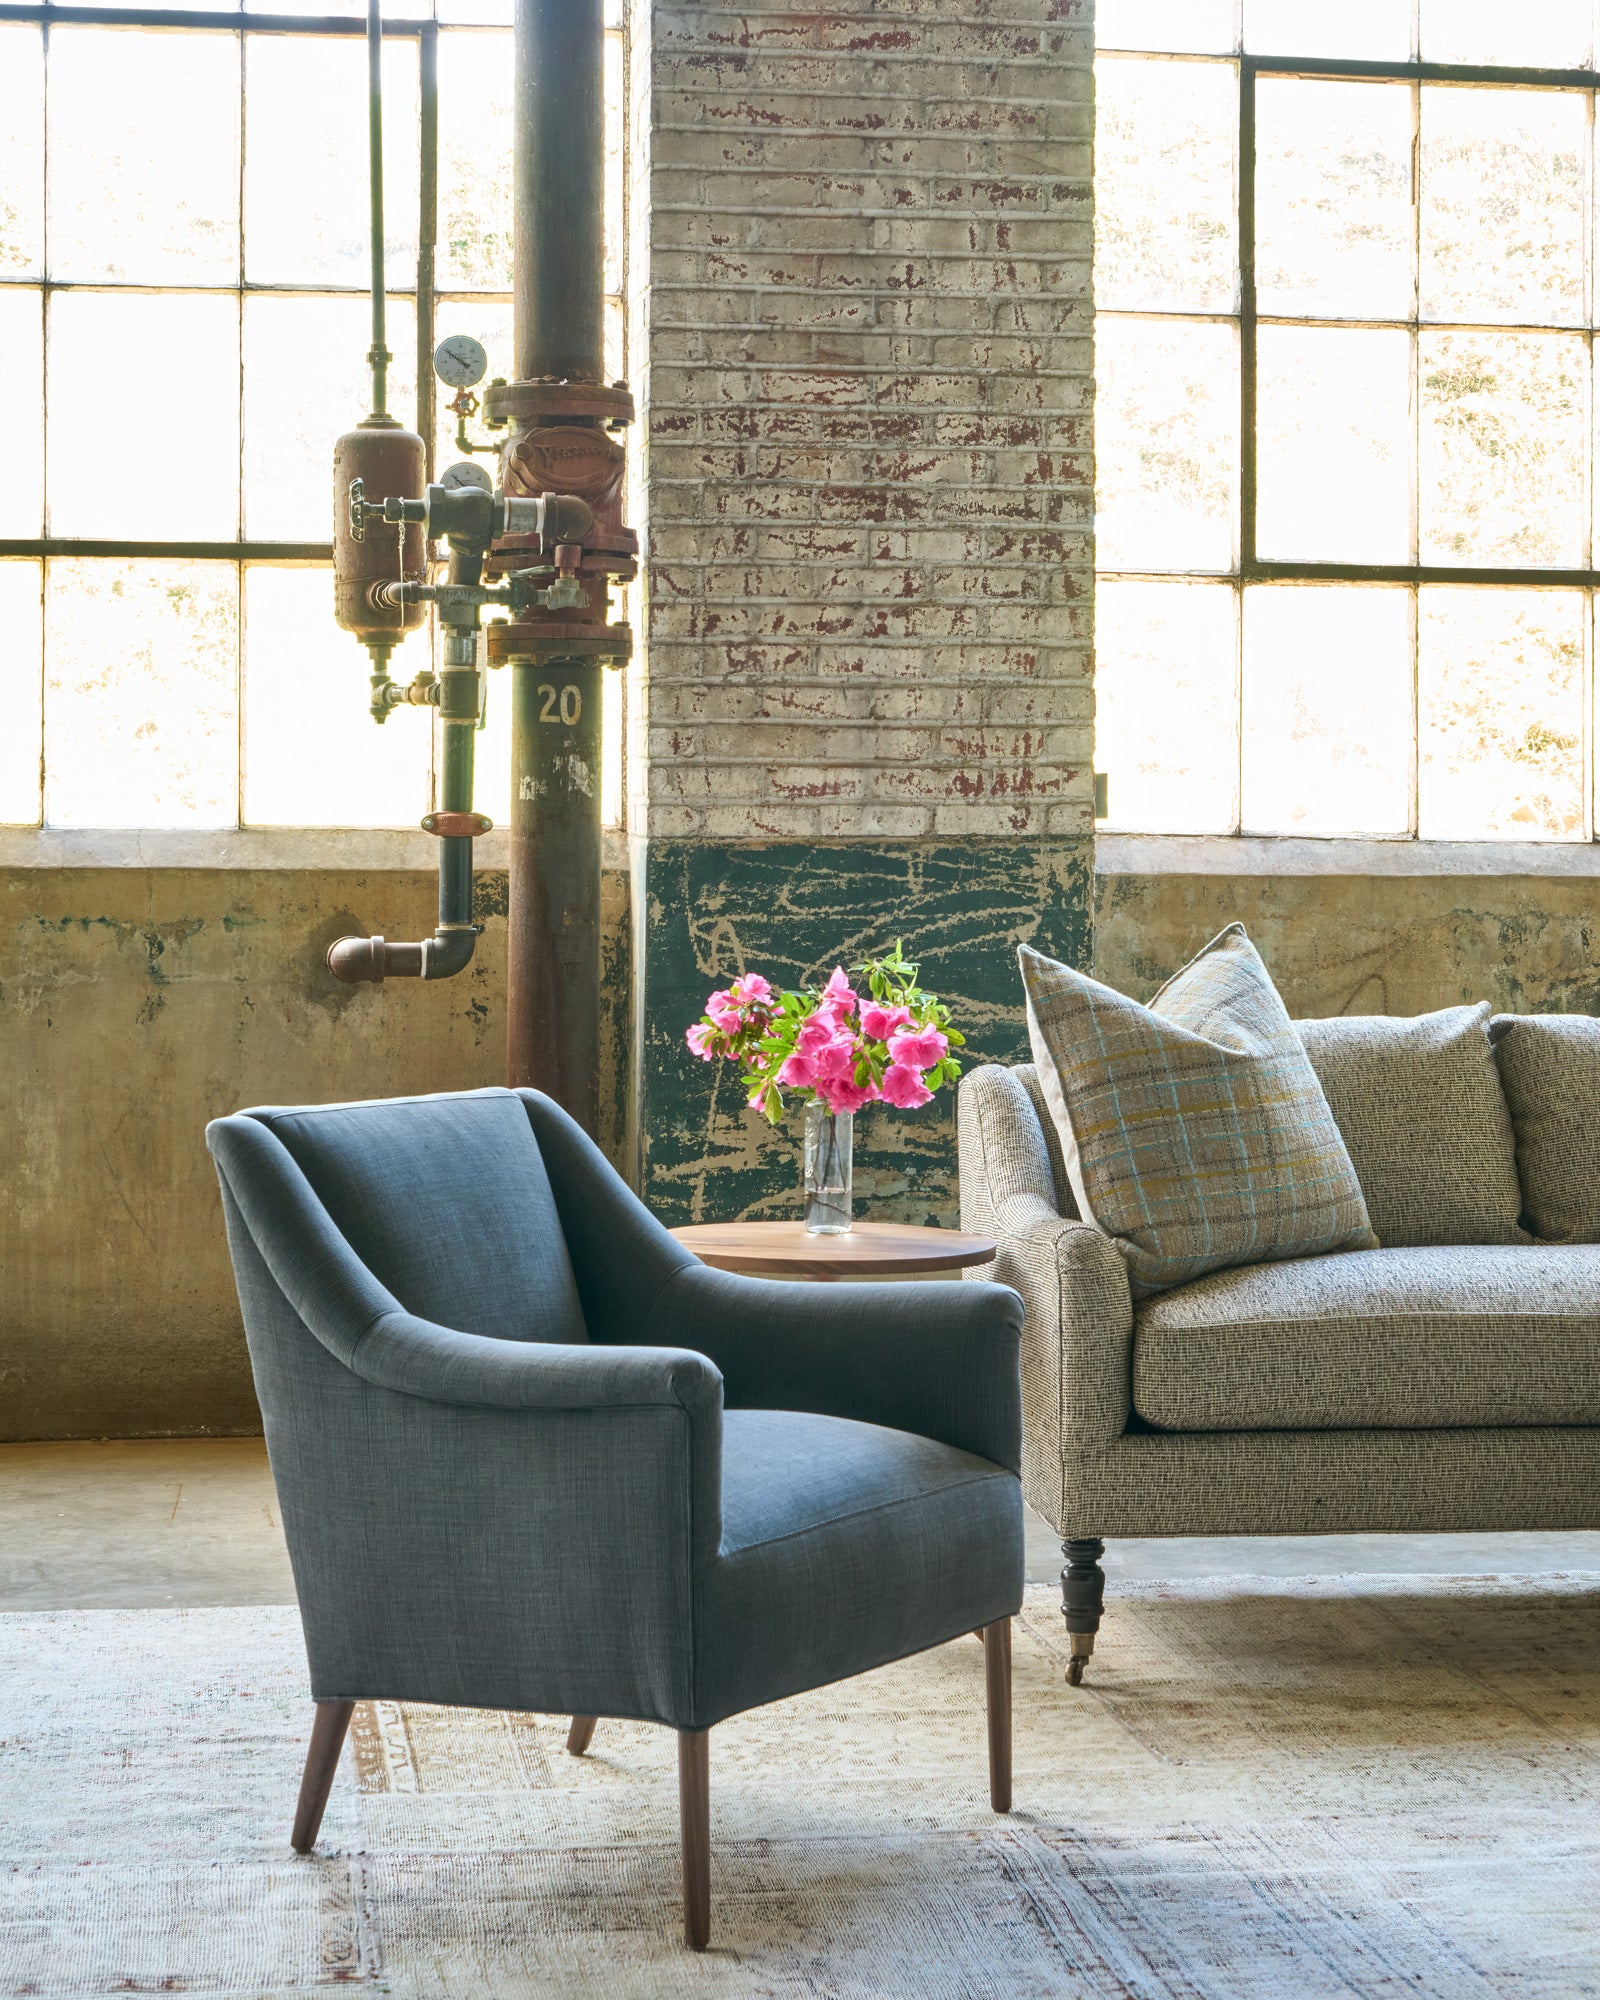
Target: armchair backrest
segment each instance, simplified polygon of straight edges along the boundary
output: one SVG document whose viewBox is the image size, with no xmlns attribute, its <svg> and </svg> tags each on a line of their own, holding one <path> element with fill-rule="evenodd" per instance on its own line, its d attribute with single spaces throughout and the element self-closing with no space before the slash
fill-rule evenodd
<svg viewBox="0 0 1600 2000">
<path fill-rule="evenodd" d="M 582 1342 L 587 1338 L 581 1304 L 548 1175 L 522 1099 L 506 1089 L 325 1106 L 257 1109 L 246 1115 L 266 1127 L 298 1167 L 312 1193 L 365 1270 L 410 1313 L 457 1331 L 517 1341 Z M 282 1199 L 281 1190 L 253 1184 L 248 1161 L 237 1162 L 228 1177 L 246 1225 L 253 1228 L 257 1203 Z"/>
</svg>

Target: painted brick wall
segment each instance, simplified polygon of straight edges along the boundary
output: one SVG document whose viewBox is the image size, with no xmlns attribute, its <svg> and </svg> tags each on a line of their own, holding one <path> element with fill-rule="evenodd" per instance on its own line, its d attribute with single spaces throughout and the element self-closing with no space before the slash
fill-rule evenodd
<svg viewBox="0 0 1600 2000">
<path fill-rule="evenodd" d="M 828 12 L 661 1 L 634 9 L 636 381 L 646 407 L 641 516 L 648 522 L 644 672 L 636 676 L 631 774 L 634 831 L 675 838 L 1075 837 L 1092 833 L 1091 28 L 1088 0 L 901 0 Z"/>
<path fill-rule="evenodd" d="M 635 923 L 637 1093 L 641 1187 L 667 1219 L 793 1212 L 796 1141 L 746 1114 L 735 1081 L 688 1060 L 681 1037 L 710 986 L 751 965 L 800 984 L 903 936 L 984 1057 L 1014 1057 L 1023 1046 L 1014 951 L 1019 938 L 1087 963 L 1092 863 L 1092 24 L 1089 0 L 893 0 L 830 11 L 635 0 L 631 11 L 630 371 L 642 405 L 633 517 L 645 524 L 646 556 L 635 612 L 643 646 L 631 679 L 629 777 Z M 859 1208 L 904 1219 L 954 1219 L 956 1166 L 948 1103 L 912 1117 L 874 1108 L 857 1133 Z"/>
</svg>

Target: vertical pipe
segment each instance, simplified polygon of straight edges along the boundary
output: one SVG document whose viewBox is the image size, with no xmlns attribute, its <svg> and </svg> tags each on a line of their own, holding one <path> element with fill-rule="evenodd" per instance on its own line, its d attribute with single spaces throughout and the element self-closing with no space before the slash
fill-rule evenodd
<svg viewBox="0 0 1600 2000">
<path fill-rule="evenodd" d="M 600 819 L 601 668 L 594 662 L 546 656 L 512 664 L 513 745 L 508 960 L 508 1079 L 544 1090 L 593 1135 L 598 1117 L 601 850 Z M 516 370 L 522 380 L 603 381 L 604 28 L 601 0 L 517 0 L 515 47 L 514 277 Z"/>
<path fill-rule="evenodd" d="M 386 417 L 387 367 L 391 357 L 386 347 L 383 173 L 381 0 L 367 0 L 367 39 L 369 98 L 369 178 L 372 344 L 369 353 L 373 393 L 372 417 Z"/>
<path fill-rule="evenodd" d="M 514 309 L 515 366 L 519 379 L 555 378 L 594 382 L 603 380 L 604 33 L 602 0 L 515 0 Z"/>
<path fill-rule="evenodd" d="M 419 74 L 420 96 L 419 225 L 416 310 L 417 332 L 417 431 L 424 441 L 426 479 L 430 484 L 435 477 L 435 378 L 431 364 L 435 344 L 435 308 L 438 158 L 438 31 L 435 23 L 424 22 L 419 40 Z"/>
</svg>

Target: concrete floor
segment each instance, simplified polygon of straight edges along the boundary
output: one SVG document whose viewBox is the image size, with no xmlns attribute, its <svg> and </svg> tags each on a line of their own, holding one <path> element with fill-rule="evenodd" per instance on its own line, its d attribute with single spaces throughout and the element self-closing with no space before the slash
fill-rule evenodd
<svg viewBox="0 0 1600 2000">
<path fill-rule="evenodd" d="M 0 1447 L 0 1611 L 290 1603 L 294 1592 L 264 1448 L 259 1440 L 21 1444 Z M 1433 1573 L 1510 1574 L 1565 1570 L 1600 1572 L 1600 1532 L 1487 1535 L 1379 1535 L 1112 1542 L 1106 1553 L 1107 1576 L 1158 1579 L 1225 1574 Z M 1030 1512 L 1028 1523 L 1029 1578 L 1053 1581 L 1062 1559 L 1049 1525 Z"/>
</svg>

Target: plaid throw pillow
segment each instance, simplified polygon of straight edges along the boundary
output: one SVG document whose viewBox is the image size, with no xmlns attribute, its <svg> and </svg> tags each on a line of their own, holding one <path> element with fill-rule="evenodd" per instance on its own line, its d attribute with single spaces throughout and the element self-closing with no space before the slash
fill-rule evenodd
<svg viewBox="0 0 1600 2000">
<path fill-rule="evenodd" d="M 1358 1180 L 1318 1079 L 1270 977 L 1240 924 L 1230 926 L 1164 986 L 1148 1008 L 1024 946 L 1019 951 L 1033 1054 L 1083 1217 L 1093 1219 L 1124 1251 L 1135 1297 L 1178 1286 L 1217 1268 L 1376 1246 Z"/>
</svg>

